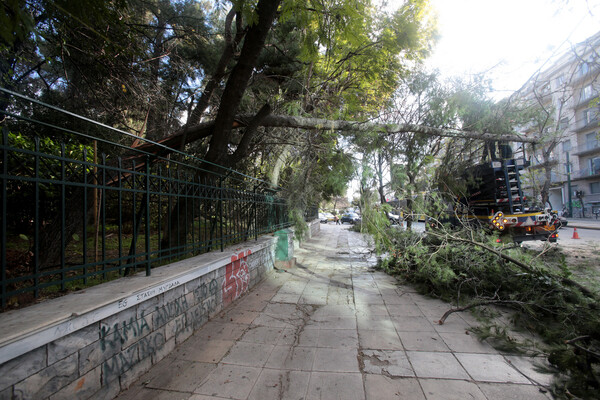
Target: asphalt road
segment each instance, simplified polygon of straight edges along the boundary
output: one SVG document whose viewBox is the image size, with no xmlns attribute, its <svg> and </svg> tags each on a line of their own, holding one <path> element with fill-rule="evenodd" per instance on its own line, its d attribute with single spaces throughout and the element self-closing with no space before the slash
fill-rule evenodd
<svg viewBox="0 0 600 400">
<path fill-rule="evenodd" d="M 559 239 L 558 241 L 559 245 L 563 245 L 582 244 L 582 242 L 591 242 L 591 244 L 600 244 L 600 230 L 587 229 L 581 228 L 577 228 L 577 233 L 580 239 L 573 239 L 574 228 L 568 226 L 559 230 Z"/>
<path fill-rule="evenodd" d="M 600 230 L 592 229 L 577 228 L 577 233 L 580 239 L 573 239 L 574 228 L 567 226 L 568 227 L 560 228 L 559 235 L 558 246 L 567 246 L 580 245 L 588 243 L 591 245 L 600 245 Z M 417 232 L 424 232 L 425 227 L 423 222 L 413 222 L 412 229 Z M 406 223 L 403 223 L 402 227 L 406 229 Z M 401 225 L 393 225 L 398 227 Z"/>
</svg>

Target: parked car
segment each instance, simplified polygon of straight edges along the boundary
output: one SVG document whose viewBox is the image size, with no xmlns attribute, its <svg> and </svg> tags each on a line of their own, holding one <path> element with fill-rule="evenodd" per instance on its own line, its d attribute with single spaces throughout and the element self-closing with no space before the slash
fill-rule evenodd
<svg viewBox="0 0 600 400">
<path fill-rule="evenodd" d="M 401 223 L 401 219 L 400 215 L 398 215 L 394 214 L 390 212 L 387 214 L 391 224 L 393 224 L 392 225 Z"/>
<path fill-rule="evenodd" d="M 341 222 L 342 224 L 346 222 L 353 224 L 360 221 L 360 217 L 355 213 L 346 213 L 342 215 Z"/>
<path fill-rule="evenodd" d="M 556 225 L 556 229 L 559 229 L 568 225 L 568 219 L 563 216 L 559 215 L 557 211 L 552 210 L 550 213 L 553 219 L 552 224 Z"/>
<path fill-rule="evenodd" d="M 321 223 L 327 223 L 333 221 L 334 221 L 335 218 L 333 214 L 326 212 L 324 213 L 319 213 L 319 219 Z"/>
</svg>

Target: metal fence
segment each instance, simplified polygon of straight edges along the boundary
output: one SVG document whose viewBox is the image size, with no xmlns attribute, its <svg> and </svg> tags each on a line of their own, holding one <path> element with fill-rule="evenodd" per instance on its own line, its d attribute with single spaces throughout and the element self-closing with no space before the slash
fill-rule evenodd
<svg viewBox="0 0 600 400">
<path fill-rule="evenodd" d="M 164 157 L 133 149 L 131 135 L 57 109 L 4 90 L 19 101 L 26 101 L 53 113 L 60 113 L 67 120 L 78 120 L 71 125 L 93 127 L 76 130 L 21 115 L 15 103 L 2 112 L 6 117 L 2 124 L 2 142 L 0 146 L 1 198 L 1 297 L 2 309 L 29 302 L 34 298 L 54 296 L 67 290 L 81 288 L 142 270 L 149 276 L 152 267 L 214 250 L 222 250 L 227 245 L 257 238 L 262 234 L 290 226 L 286 203 L 266 182 L 204 162 L 181 152 L 169 150 L 170 156 Z"/>
</svg>

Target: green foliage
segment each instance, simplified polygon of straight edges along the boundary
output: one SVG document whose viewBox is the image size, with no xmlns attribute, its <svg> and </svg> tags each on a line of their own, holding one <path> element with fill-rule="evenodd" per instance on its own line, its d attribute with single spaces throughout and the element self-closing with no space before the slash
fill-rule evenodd
<svg viewBox="0 0 600 400">
<path fill-rule="evenodd" d="M 591 353 L 579 350 L 572 345 L 565 344 L 566 340 L 583 337 L 582 346 L 597 354 L 600 349 L 600 303 L 597 296 L 591 297 L 582 291 L 568 279 L 569 271 L 565 268 L 556 269 L 548 267 L 543 258 L 519 248 L 508 248 L 495 242 L 495 237 L 468 228 L 449 232 L 436 231 L 424 236 L 415 233 L 390 230 L 389 237 L 395 246 L 381 266 L 386 272 L 400 276 L 425 292 L 462 306 L 480 301 L 496 301 L 515 310 L 514 323 L 519 327 L 536 332 L 545 339 L 549 361 L 568 378 L 556 388 L 556 393 L 564 395 L 565 390 L 583 398 L 593 398 L 593 394 L 600 390 L 599 359 Z M 482 336 L 511 337 L 499 327 L 488 327 L 481 330 Z M 483 246 L 505 254 L 529 266 L 526 270 L 484 248 Z M 509 340 L 504 343 L 509 348 L 515 349 L 524 347 Z"/>
<path fill-rule="evenodd" d="M 19 132 L 9 132 L 8 141 L 11 147 L 32 151 L 36 151 L 36 140 L 39 146 L 38 150 L 40 153 L 49 154 L 60 156 L 62 147 L 64 146 L 64 156 L 70 158 L 82 159 L 82 155 L 86 152 L 89 159 L 93 157 L 93 146 L 84 144 L 77 140 L 70 140 L 71 138 L 67 135 L 62 136 L 63 141 L 59 141 L 51 137 L 40 137 L 32 138 Z M 57 163 L 60 161 L 53 160 Z"/>
<path fill-rule="evenodd" d="M 304 219 L 303 215 L 305 210 L 298 209 L 296 208 L 289 211 L 289 218 L 292 223 L 294 227 L 294 234 L 295 238 L 301 242 L 306 238 L 306 235 L 309 229 L 308 225 Z"/>
<path fill-rule="evenodd" d="M 24 10 L 24 1 L 20 0 L 4 0 L 0 8 L 2 10 L 0 13 L 0 49 L 6 46 L 12 46 L 15 42 L 24 40 L 33 29 L 34 23 L 32 16 Z"/>
<path fill-rule="evenodd" d="M 355 169 L 351 159 L 349 155 L 340 150 L 333 150 L 321 154 L 316 166 L 314 180 L 317 181 L 317 187 L 323 198 L 327 200 L 335 196 L 345 195 L 348 183 L 354 173 Z"/>
<path fill-rule="evenodd" d="M 315 88 L 309 95 L 313 110 L 324 116 L 340 119 L 372 114 L 389 100 L 401 78 L 407 75 L 413 64 L 422 60 L 428 53 L 435 34 L 435 26 L 429 14 L 428 0 L 412 0 L 405 2 L 394 14 L 386 14 L 377 9 L 371 0 L 350 1 L 346 0 L 306 1 L 289 0 L 282 3 L 280 22 L 291 23 L 300 29 L 302 46 L 298 59 L 307 65 L 303 75 L 308 76 L 310 88 Z"/>
<path fill-rule="evenodd" d="M 381 205 L 375 205 L 375 199 L 367 193 L 363 193 L 361 197 L 361 216 L 360 231 L 363 233 L 367 233 L 374 241 L 376 253 L 380 255 L 390 250 L 392 243 L 389 237 L 388 232 L 390 224 L 389 220 L 385 212 L 391 210 L 390 206 L 386 204 Z"/>
</svg>

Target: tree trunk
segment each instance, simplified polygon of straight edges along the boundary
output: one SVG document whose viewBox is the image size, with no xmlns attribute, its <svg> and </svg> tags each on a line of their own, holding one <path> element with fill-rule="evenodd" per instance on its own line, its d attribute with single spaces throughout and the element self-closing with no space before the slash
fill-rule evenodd
<svg viewBox="0 0 600 400">
<path fill-rule="evenodd" d="M 407 191 L 406 203 L 407 211 L 405 220 L 406 222 L 406 229 L 410 231 L 412 228 L 414 203 L 413 198 L 413 192 L 412 188 L 414 187 L 415 177 L 413 173 L 408 173 L 409 183 Z"/>
<path fill-rule="evenodd" d="M 387 203 L 385 196 L 383 180 L 383 157 L 381 153 L 382 152 L 378 152 L 377 157 L 377 171 L 378 187 L 378 191 L 380 198 L 381 205 Z"/>
<path fill-rule="evenodd" d="M 213 93 L 225 76 L 226 69 L 234 54 L 237 47 L 244 35 L 241 13 L 235 11 L 235 7 L 232 7 L 226 18 L 225 25 L 225 46 L 215 70 L 211 77 L 208 81 L 196 106 L 193 110 L 186 124 L 186 127 L 197 125 L 201 120 L 203 114 L 208 106 Z M 234 16 L 236 20 L 237 29 L 235 37 L 232 36 L 232 25 Z M 182 142 L 182 147 L 185 143 L 185 136 Z"/>
<path fill-rule="evenodd" d="M 292 146 L 288 144 L 284 146 L 280 154 L 279 154 L 269 175 L 270 177 L 270 183 L 272 187 L 277 187 L 278 185 L 281 169 L 290 153 Z"/>
<path fill-rule="evenodd" d="M 270 113 L 270 107 L 265 106 L 251 119 L 234 155 L 229 156 L 229 146 L 231 142 L 234 120 L 248 83 L 265 43 L 268 34 L 275 18 L 277 9 L 281 0 L 260 0 L 257 5 L 258 21 L 248 29 L 238 62 L 232 70 L 227 81 L 216 118 L 211 128 L 211 138 L 208 150 L 204 158 L 208 163 L 203 164 L 203 169 L 209 172 L 219 172 L 219 166 L 228 167 L 247 153 L 250 141 L 256 130 L 258 122 Z M 193 221 L 190 208 L 185 206 L 186 198 L 178 200 L 170 212 L 170 223 L 166 234 L 161 242 L 161 249 L 168 249 L 177 246 L 184 246 L 187 241 L 187 233 Z M 213 181 L 219 178 L 198 177 L 202 179 L 209 179 Z M 181 135 L 186 135 L 185 130 Z"/>
<path fill-rule="evenodd" d="M 259 122 L 262 127 L 276 127 L 321 130 L 332 130 L 348 132 L 356 132 L 375 131 L 385 135 L 390 135 L 400 133 L 419 133 L 430 136 L 441 137 L 467 138 L 483 140 L 493 140 L 512 141 L 526 143 L 539 143 L 539 137 L 528 137 L 507 132 L 501 136 L 473 131 L 465 131 L 448 128 L 434 128 L 422 125 L 408 124 L 385 124 L 368 122 L 320 119 L 294 116 L 270 114 Z M 208 137 L 217 132 L 216 120 L 205 122 L 179 130 L 158 142 L 164 145 L 177 149 L 181 143 L 187 144 L 199 139 Z M 244 128 L 255 116 L 243 115 L 231 116 L 229 133 L 232 129 Z M 168 154 L 170 150 L 157 147 L 153 144 L 142 144 L 138 149 L 162 155 Z"/>
<path fill-rule="evenodd" d="M 248 29 L 238 62 L 234 67 L 227 81 L 214 124 L 209 149 L 205 157 L 206 160 L 212 163 L 223 165 L 227 163 L 228 146 L 231 140 L 233 122 L 250 78 L 263 48 L 269 31 L 275 18 L 277 9 L 281 0 L 259 0 L 257 5 L 258 21 Z"/>
</svg>

